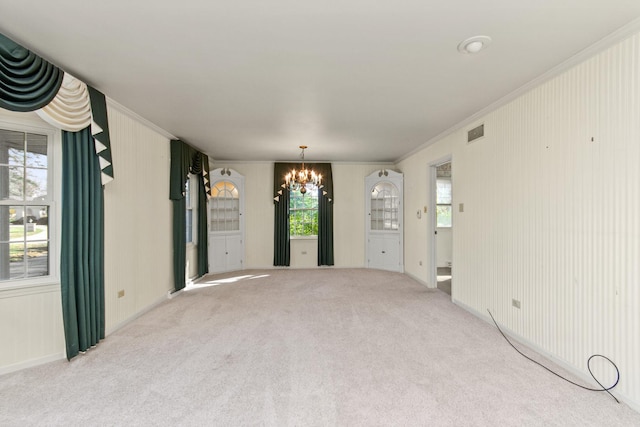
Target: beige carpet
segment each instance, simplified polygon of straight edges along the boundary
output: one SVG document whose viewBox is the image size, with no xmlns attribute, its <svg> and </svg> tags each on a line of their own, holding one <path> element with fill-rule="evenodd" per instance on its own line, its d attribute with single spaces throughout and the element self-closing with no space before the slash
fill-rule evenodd
<svg viewBox="0 0 640 427">
<path fill-rule="evenodd" d="M 403 426 L 640 425 L 640 414 L 623 404 L 617 404 L 605 393 L 586 392 L 562 381 L 521 357 L 506 343 L 494 327 L 452 304 L 448 295 L 424 287 L 402 274 L 364 269 L 318 269 L 249 271 L 204 279 L 201 288 L 190 290 L 163 304 L 108 337 L 97 348 L 71 362 L 61 361 L 0 377 L 0 426 L 46 425 L 101 425 L 332 426 Z"/>
</svg>

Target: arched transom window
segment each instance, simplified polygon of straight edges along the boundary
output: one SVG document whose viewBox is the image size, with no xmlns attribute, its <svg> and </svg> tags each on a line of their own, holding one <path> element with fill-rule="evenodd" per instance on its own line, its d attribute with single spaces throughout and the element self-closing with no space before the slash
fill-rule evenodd
<svg viewBox="0 0 640 427">
<path fill-rule="evenodd" d="M 210 199 L 211 207 L 211 219 L 210 232 L 239 231 L 240 227 L 239 194 L 238 189 L 235 184 L 227 181 L 218 181 L 212 188 L 212 198 Z"/>
</svg>

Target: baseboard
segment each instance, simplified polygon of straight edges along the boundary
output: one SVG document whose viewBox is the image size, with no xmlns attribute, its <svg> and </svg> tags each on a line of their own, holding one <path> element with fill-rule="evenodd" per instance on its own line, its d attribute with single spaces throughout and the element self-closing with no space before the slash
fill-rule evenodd
<svg viewBox="0 0 640 427">
<path fill-rule="evenodd" d="M 593 382 L 593 378 L 566 361 L 553 354 L 503 325 L 499 325 L 501 330 L 511 339 L 516 342 L 531 349 L 552 361 L 564 369 L 570 372 L 582 380 L 587 384 L 591 384 L 595 389 L 599 386 Z M 482 313 L 471 307 L 457 300 L 452 299 L 453 303 L 468 312 L 472 314 L 480 319 L 485 321 L 495 328 L 495 326 L 490 316 L 486 313 Z M 626 404 L 635 411 L 640 413 L 640 402 L 636 402 L 628 396 L 612 389 L 611 392 L 617 399 Z"/>
<path fill-rule="evenodd" d="M 66 356 L 64 352 L 62 352 L 34 359 L 32 359 L 14 364 L 2 367 L 0 367 L 0 375 L 8 374 L 9 373 L 18 371 L 37 366 L 56 361 L 60 360 L 64 360 Z"/>
<path fill-rule="evenodd" d="M 177 292 L 166 296 L 162 296 L 152 303 L 125 320 L 106 330 L 105 333 L 105 338 L 143 315 L 155 308 L 162 303 L 171 298 L 176 296 Z"/>
<path fill-rule="evenodd" d="M 428 283 L 414 275 L 405 271 L 404 274 L 412 279 L 416 281 L 422 285 L 430 289 L 434 289 L 437 287 L 431 286 Z"/>
</svg>

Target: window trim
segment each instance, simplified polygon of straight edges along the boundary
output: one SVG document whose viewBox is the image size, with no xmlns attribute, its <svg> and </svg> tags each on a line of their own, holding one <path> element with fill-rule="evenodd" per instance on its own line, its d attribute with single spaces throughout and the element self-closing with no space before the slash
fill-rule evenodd
<svg viewBox="0 0 640 427">
<path fill-rule="evenodd" d="M 191 227 L 191 241 L 186 242 L 187 247 L 195 247 L 198 243 L 198 234 L 197 230 L 198 224 L 198 192 L 197 190 L 199 187 L 197 180 L 200 176 L 189 173 L 185 186 L 188 181 L 189 195 L 188 200 L 185 193 L 185 198 L 189 201 L 188 205 L 185 200 L 186 210 L 191 210 L 191 216 L 192 220 Z M 185 222 L 186 220 L 186 211 L 185 213 Z"/>
<path fill-rule="evenodd" d="M 61 131 L 42 120 L 34 112 L 26 113 L 21 113 L 0 109 L 0 128 L 12 131 L 42 134 L 48 137 L 47 163 L 47 193 L 48 199 L 46 203 L 49 207 L 49 275 L 29 278 L 11 279 L 4 281 L 0 281 L 0 291 L 34 287 L 47 286 L 60 283 L 59 261 L 60 257 L 60 243 L 59 239 L 61 226 L 61 218 L 60 207 L 62 167 L 61 160 L 62 156 L 61 149 Z M 15 204 L 8 201 L 1 201 L 2 206 Z"/>
<path fill-rule="evenodd" d="M 435 214 L 436 224 L 436 228 L 449 229 L 453 227 L 453 196 L 451 199 L 451 203 L 437 203 L 438 194 L 437 193 L 437 181 L 448 181 L 449 183 L 451 194 L 453 189 L 452 186 L 452 181 L 451 177 L 436 177 L 436 209 Z M 441 206 L 448 206 L 451 212 L 451 224 L 442 226 L 443 225 L 438 225 L 438 213 L 437 208 Z"/>
</svg>

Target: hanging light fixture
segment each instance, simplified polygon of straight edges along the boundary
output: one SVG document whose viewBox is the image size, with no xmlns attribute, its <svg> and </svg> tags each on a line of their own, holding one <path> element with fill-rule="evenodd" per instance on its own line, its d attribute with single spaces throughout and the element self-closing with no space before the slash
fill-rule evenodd
<svg viewBox="0 0 640 427">
<path fill-rule="evenodd" d="M 317 174 L 312 170 L 305 168 L 304 159 L 304 150 L 309 147 L 302 145 L 299 147 L 302 151 L 300 156 L 302 160 L 301 169 L 299 170 L 293 169 L 285 175 L 285 181 L 287 188 L 291 191 L 300 191 L 300 193 L 304 195 L 307 191 L 306 185 L 311 184 L 317 186 L 321 186 L 322 178 L 321 174 Z"/>
</svg>

